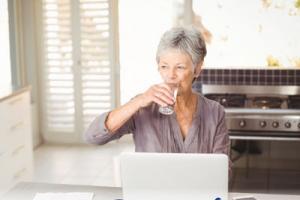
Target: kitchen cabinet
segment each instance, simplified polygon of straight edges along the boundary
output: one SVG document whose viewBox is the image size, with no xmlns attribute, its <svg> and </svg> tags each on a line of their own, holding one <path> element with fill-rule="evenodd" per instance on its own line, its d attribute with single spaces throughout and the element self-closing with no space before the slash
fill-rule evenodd
<svg viewBox="0 0 300 200">
<path fill-rule="evenodd" d="M 32 175 L 33 164 L 32 135 L 31 120 L 30 97 L 30 88 L 23 88 L 0 97 L 0 170 L 0 196 L 6 191 L 20 181 L 24 181 L 30 179 Z"/>
</svg>

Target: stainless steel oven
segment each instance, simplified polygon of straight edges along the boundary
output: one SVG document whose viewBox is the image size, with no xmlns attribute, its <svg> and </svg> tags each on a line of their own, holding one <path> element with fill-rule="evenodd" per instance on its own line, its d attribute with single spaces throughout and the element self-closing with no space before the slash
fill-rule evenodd
<svg viewBox="0 0 300 200">
<path fill-rule="evenodd" d="M 208 98 L 217 101 L 225 107 L 227 128 L 228 128 L 231 139 L 242 139 L 265 140 L 300 140 L 300 86 L 255 86 L 221 85 L 202 85 L 202 93 Z"/>
<path fill-rule="evenodd" d="M 226 122 L 229 133 L 230 141 L 230 157 L 233 162 L 233 172 L 232 185 L 238 186 L 243 185 L 249 186 L 254 190 L 261 190 L 263 187 L 267 192 L 275 186 L 282 183 L 277 178 L 278 174 L 291 175 L 293 178 L 299 171 L 299 164 L 298 166 L 299 157 L 298 153 L 300 149 L 299 143 L 300 139 L 300 85 L 296 86 L 280 85 L 281 86 L 258 85 L 228 85 L 198 84 L 195 88 L 208 98 L 217 101 L 225 107 L 226 117 Z M 286 184 L 281 187 L 285 188 Z M 299 189 L 299 185 L 295 188 Z"/>
</svg>

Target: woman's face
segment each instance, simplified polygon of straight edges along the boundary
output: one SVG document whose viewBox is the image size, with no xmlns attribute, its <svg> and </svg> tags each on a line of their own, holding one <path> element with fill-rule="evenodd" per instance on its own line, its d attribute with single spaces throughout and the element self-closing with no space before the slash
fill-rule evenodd
<svg viewBox="0 0 300 200">
<path fill-rule="evenodd" d="M 160 57 L 160 59 L 158 65 L 160 74 L 165 83 L 174 83 L 179 84 L 179 93 L 185 92 L 186 91 L 190 91 L 192 87 L 192 82 L 195 76 L 193 65 L 192 61 L 189 55 L 180 51 L 175 49 L 176 50 L 168 50 L 163 53 Z M 198 66 L 196 67 L 200 67 L 202 66 Z"/>
</svg>

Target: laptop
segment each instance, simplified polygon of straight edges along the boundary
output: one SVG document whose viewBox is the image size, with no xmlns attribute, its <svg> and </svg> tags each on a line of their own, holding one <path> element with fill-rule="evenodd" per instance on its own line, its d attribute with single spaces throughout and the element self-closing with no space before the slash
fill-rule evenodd
<svg viewBox="0 0 300 200">
<path fill-rule="evenodd" d="M 127 152 L 121 154 L 120 161 L 122 185 L 123 187 L 123 200 L 181 200 L 185 199 L 192 200 L 228 200 L 228 157 L 223 154 L 193 154 L 171 153 L 131 153 Z"/>
</svg>

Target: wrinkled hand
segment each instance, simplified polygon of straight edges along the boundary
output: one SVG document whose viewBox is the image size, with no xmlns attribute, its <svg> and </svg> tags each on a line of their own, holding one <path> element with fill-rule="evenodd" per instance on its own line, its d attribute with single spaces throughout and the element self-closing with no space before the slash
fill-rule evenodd
<svg viewBox="0 0 300 200">
<path fill-rule="evenodd" d="M 145 107 L 149 105 L 150 103 L 154 102 L 160 105 L 160 106 L 164 106 L 171 105 L 175 103 L 175 100 L 173 96 L 173 93 L 170 87 L 166 84 L 162 83 L 163 84 L 157 84 L 152 86 L 140 96 L 141 100 L 141 107 Z"/>
</svg>

